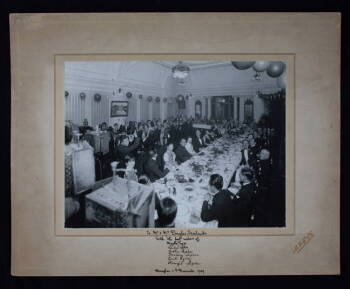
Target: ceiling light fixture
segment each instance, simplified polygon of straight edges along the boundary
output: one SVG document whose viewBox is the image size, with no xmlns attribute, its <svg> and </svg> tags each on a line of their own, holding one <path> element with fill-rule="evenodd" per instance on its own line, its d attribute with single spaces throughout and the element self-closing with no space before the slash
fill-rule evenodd
<svg viewBox="0 0 350 289">
<path fill-rule="evenodd" d="M 175 65 L 172 69 L 172 75 L 174 78 L 183 80 L 184 79 L 189 75 L 190 69 L 189 67 L 182 63 L 184 62 L 180 61 L 179 61 L 177 65 Z"/>
</svg>

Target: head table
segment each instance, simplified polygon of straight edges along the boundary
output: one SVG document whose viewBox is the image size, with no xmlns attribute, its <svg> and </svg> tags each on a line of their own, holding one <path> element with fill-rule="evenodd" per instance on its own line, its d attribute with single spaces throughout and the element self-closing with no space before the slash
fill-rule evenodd
<svg viewBox="0 0 350 289">
<path fill-rule="evenodd" d="M 177 204 L 177 213 L 175 221 L 175 227 L 180 228 L 216 228 L 218 224 L 216 220 L 209 222 L 203 222 L 200 218 L 201 210 L 205 195 L 208 193 L 209 179 L 212 174 L 219 174 L 223 177 L 224 183 L 224 188 L 228 187 L 231 178 L 241 160 L 241 141 L 245 138 L 245 134 L 237 137 L 224 136 L 216 140 L 191 158 L 172 170 L 163 178 L 154 183 L 154 189 L 160 199 L 167 197 L 173 198 Z"/>
</svg>

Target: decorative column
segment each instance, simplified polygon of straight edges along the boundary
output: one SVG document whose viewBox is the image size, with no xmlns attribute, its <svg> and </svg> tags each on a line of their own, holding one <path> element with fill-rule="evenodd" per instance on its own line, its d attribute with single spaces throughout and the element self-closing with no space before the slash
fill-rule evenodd
<svg viewBox="0 0 350 289">
<path fill-rule="evenodd" d="M 167 118 L 167 102 L 164 102 L 164 100 L 166 97 L 167 96 L 162 96 L 161 100 L 160 101 L 160 117 L 162 121 Z M 167 100 L 168 102 L 168 99 Z"/>
<path fill-rule="evenodd" d="M 136 110 L 136 114 L 137 122 L 140 122 L 141 118 L 141 101 L 139 97 L 137 95 Z"/>
<path fill-rule="evenodd" d="M 153 101 L 149 102 L 148 103 L 148 113 L 149 111 L 148 115 L 148 119 L 150 120 L 153 120 Z"/>
<path fill-rule="evenodd" d="M 244 103 L 246 99 L 244 98 L 246 97 L 240 97 L 240 122 L 243 123 L 244 121 Z"/>
<path fill-rule="evenodd" d="M 236 110 L 235 112 L 236 107 L 235 102 L 235 98 L 236 97 L 232 96 L 232 119 L 235 120 L 236 114 Z"/>
<path fill-rule="evenodd" d="M 211 119 L 211 110 L 212 106 L 211 102 L 211 98 L 209 95 L 208 100 L 208 119 Z"/>
</svg>

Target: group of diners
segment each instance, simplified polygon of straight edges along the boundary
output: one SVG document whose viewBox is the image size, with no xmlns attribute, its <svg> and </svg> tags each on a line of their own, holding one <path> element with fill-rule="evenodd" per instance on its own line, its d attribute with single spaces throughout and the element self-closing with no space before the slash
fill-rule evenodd
<svg viewBox="0 0 350 289">
<path fill-rule="evenodd" d="M 203 202 L 200 217 L 203 222 L 218 221 L 218 227 L 258 227 L 268 225 L 267 213 L 270 209 L 272 180 L 271 176 L 272 170 L 272 165 L 271 150 L 273 150 L 273 130 L 264 128 L 254 129 L 248 128 L 250 132 L 241 144 L 241 160 L 230 181 L 228 188 L 224 188 L 224 181 L 222 176 L 218 174 L 212 174 L 209 180 L 208 191 Z M 167 197 L 163 199 L 156 199 L 156 206 L 158 218 L 156 221 L 156 226 L 161 227 L 175 227 L 175 221 L 177 213 L 177 205 L 174 199 Z"/>
<path fill-rule="evenodd" d="M 231 136 L 233 140 L 237 136 L 244 134 L 248 136 L 241 143 L 241 160 L 229 183 L 229 188 L 224 188 L 223 177 L 217 174 L 211 175 L 208 186 L 208 192 L 202 205 L 201 220 L 207 222 L 217 219 L 219 227 L 240 227 L 263 226 L 266 222 L 266 213 L 271 195 L 271 181 L 272 153 L 275 148 L 275 139 L 274 130 L 266 127 L 257 127 L 254 123 L 249 126 L 233 120 L 225 121 L 202 121 L 202 123 L 209 125 L 210 129 L 200 129 L 195 127 L 193 118 L 177 118 L 173 119 L 137 122 L 131 121 L 126 125 L 116 123 L 109 128 L 106 122 L 99 125 L 99 130 L 108 132 L 110 138 L 109 153 L 103 157 L 106 164 L 106 177 L 111 176 L 110 163 L 114 161 L 118 162 L 118 174 L 122 177 L 132 179 L 140 183 L 149 185 L 159 179 L 165 177 L 167 173 L 186 161 L 216 139 L 225 134 Z M 177 211 L 177 205 L 174 199 L 170 198 L 156 199 L 156 207 L 158 218 L 156 222 L 156 227 L 174 227 Z M 93 128 L 84 119 L 84 124 L 79 129 L 82 136 Z M 66 126 L 66 134 L 72 132 Z"/>
<path fill-rule="evenodd" d="M 190 118 L 174 118 L 176 119 L 156 120 L 150 120 L 141 122 L 129 121 L 127 125 L 121 125 L 117 123 L 109 127 L 106 122 L 99 124 L 99 130 L 107 132 L 110 138 L 108 154 L 102 157 L 104 164 L 104 178 L 111 175 L 110 163 L 114 161 L 118 162 L 117 170 L 120 177 L 124 177 L 125 172 L 131 170 L 133 166 L 137 176 L 146 176 L 153 182 L 163 177 L 172 169 L 191 158 L 191 156 L 199 152 L 201 148 L 205 147 L 216 139 L 222 136 L 222 124 L 215 122 L 210 123 L 210 129 L 197 129 L 193 127 L 194 119 Z M 79 128 L 83 140 L 85 133 L 92 129 L 85 119 L 83 125 Z"/>
</svg>

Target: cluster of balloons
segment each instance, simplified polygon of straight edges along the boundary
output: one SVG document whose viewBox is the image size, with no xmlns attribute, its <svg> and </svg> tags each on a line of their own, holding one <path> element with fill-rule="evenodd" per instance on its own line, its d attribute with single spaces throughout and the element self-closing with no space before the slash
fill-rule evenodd
<svg viewBox="0 0 350 289">
<path fill-rule="evenodd" d="M 238 61 L 236 62 L 232 62 L 232 65 L 236 68 L 240 70 L 243 70 L 248 69 L 252 67 L 256 72 L 260 73 L 266 71 L 267 75 L 268 75 L 273 78 L 277 78 L 277 84 L 280 88 L 285 89 L 286 85 L 285 63 L 280 61 Z"/>
</svg>

